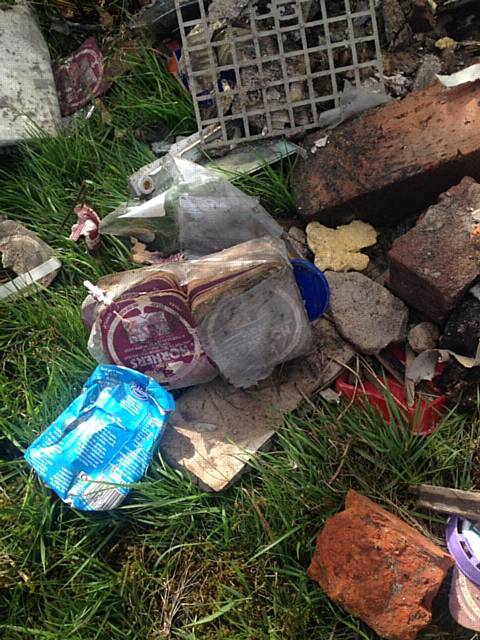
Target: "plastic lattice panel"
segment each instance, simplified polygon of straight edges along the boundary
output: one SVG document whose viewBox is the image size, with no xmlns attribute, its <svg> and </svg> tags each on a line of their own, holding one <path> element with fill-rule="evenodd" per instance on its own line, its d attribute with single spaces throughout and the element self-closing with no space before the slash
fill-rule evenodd
<svg viewBox="0 0 480 640">
<path fill-rule="evenodd" d="M 321 115 L 341 104 L 342 91 L 348 86 L 360 88 L 366 79 L 375 75 L 383 91 L 382 60 L 373 0 L 254 0 L 218 1 L 197 0 L 197 17 L 192 19 L 192 1 L 188 1 L 188 14 L 185 10 L 184 0 L 175 0 L 183 47 L 182 62 L 193 98 L 199 132 L 203 136 L 215 129 L 221 133 L 218 140 L 206 146 L 217 146 L 307 130 L 322 125 Z"/>
</svg>

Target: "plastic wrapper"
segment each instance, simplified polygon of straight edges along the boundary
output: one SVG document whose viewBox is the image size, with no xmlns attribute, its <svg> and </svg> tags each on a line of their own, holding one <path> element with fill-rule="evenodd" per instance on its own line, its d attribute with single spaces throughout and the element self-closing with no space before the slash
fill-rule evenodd
<svg viewBox="0 0 480 640">
<path fill-rule="evenodd" d="M 134 237 L 149 244 L 150 248 L 168 255 L 181 252 L 191 258 L 201 257 L 265 235 L 281 237 L 284 230 L 265 210 L 256 199 L 244 193 L 219 174 L 184 159 L 171 157 L 161 169 L 162 175 L 155 177 L 155 183 L 160 194 L 142 203 L 127 204 L 118 208 L 103 219 L 100 226 L 100 233 L 126 237 Z"/>
<path fill-rule="evenodd" d="M 212 380 L 219 372 L 236 387 L 246 388 L 269 376 L 276 365 L 306 354 L 311 344 L 312 333 L 306 312 L 284 244 L 280 239 L 263 237 L 196 260 L 150 267 L 105 277 L 97 285 L 104 292 L 105 300 L 98 302 L 92 295 L 87 298 L 83 306 L 84 319 L 90 331 L 89 350 L 98 361 L 125 365 L 148 374 L 170 389 L 190 386 Z"/>
<path fill-rule="evenodd" d="M 55 81 L 59 97 L 61 110 L 63 116 L 71 115 L 90 102 L 94 98 L 99 96 L 106 92 L 112 85 L 112 75 L 95 38 L 89 36 L 79 48 L 63 65 L 57 66 L 54 72 Z"/>
<path fill-rule="evenodd" d="M 25 458 L 47 485 L 55 491 L 63 501 L 75 508 L 88 511 L 102 511 L 118 507 L 129 492 L 129 485 L 140 480 L 145 473 L 163 434 L 169 414 L 175 407 L 172 396 L 156 382 L 138 372 L 115 366 L 100 366 L 87 381 L 81 394 L 34 442 L 27 450 Z"/>
</svg>

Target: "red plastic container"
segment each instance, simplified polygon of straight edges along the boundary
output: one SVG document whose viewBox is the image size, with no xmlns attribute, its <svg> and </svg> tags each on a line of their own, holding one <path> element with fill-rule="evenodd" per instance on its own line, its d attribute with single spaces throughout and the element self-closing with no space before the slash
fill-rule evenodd
<svg viewBox="0 0 480 640">
<path fill-rule="evenodd" d="M 435 432 L 447 409 L 445 396 L 441 395 L 431 400 L 418 399 L 413 407 L 408 407 L 403 385 L 390 376 L 386 376 L 382 381 L 388 388 L 393 400 L 402 412 L 408 416 L 412 431 L 421 435 L 428 435 Z M 358 406 L 368 401 L 390 425 L 392 416 L 389 404 L 391 400 L 386 397 L 384 389 L 380 386 L 368 381 L 360 385 L 355 386 L 349 382 L 349 374 L 345 373 L 336 380 L 336 391 L 350 401 L 354 401 Z M 429 384 L 433 393 L 439 393 L 433 382 Z M 437 370 L 437 374 L 441 374 L 442 364 Z M 395 349 L 395 355 L 400 355 Z M 404 360 L 404 354 L 399 359 Z"/>
</svg>

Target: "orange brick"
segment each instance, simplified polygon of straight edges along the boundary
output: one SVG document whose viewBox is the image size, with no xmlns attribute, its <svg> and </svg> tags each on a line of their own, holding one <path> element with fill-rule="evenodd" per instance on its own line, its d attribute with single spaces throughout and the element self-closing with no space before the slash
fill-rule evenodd
<svg viewBox="0 0 480 640">
<path fill-rule="evenodd" d="M 449 569 L 454 563 L 450 556 L 410 526 L 362 495 L 350 490 L 346 499 L 345 510 L 329 519 L 318 537 L 315 554 L 308 571 L 310 577 L 319 582 L 330 598 L 354 615 L 362 619 L 382 637 L 392 640 L 415 640 L 418 633 L 431 622 L 431 605 Z"/>
</svg>

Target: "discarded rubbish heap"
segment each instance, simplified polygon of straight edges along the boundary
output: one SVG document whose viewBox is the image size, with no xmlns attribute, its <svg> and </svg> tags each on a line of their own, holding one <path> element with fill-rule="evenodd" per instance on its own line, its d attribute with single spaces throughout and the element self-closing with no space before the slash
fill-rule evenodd
<svg viewBox="0 0 480 640">
<path fill-rule="evenodd" d="M 100 216 L 81 195 L 70 240 L 85 239 L 89 251 L 102 251 L 102 237 L 115 236 L 132 248 L 132 263 L 149 266 L 112 274 L 86 285 L 89 292 L 82 309 L 90 353 L 100 364 L 78 397 L 29 447 L 25 458 L 61 499 L 79 510 L 102 511 L 117 508 L 130 492 L 129 484 L 140 481 L 159 445 L 166 461 L 188 473 L 204 490 L 219 491 L 231 485 L 246 469 L 251 456 L 268 445 L 282 416 L 319 390 L 324 401 L 371 405 L 393 429 L 410 429 L 416 438 L 432 437 L 450 406 L 477 408 L 480 377 L 480 67 L 460 64 L 479 41 L 455 41 L 447 31 L 453 22 L 457 33 L 471 34 L 472 20 L 460 31 L 454 19 L 441 18 L 459 2 L 384 0 L 376 12 L 374 0 L 295 0 L 251 1 L 161 0 L 145 6 L 129 27 L 155 40 L 178 27 L 181 42 L 168 41 L 168 68 L 192 97 L 199 131 L 186 139 L 153 140 L 152 148 L 160 157 L 130 175 L 132 200 Z M 454 567 L 449 603 L 454 620 L 467 628 L 480 631 L 480 541 L 478 495 L 421 485 L 419 506 L 452 515 L 447 525 L 447 553 L 404 522 L 360 494 L 349 491 L 344 510 L 326 521 L 308 572 L 333 601 L 367 623 L 381 638 L 412 640 L 430 623 L 432 604 L 450 568 Z M 115 84 L 113 66 L 90 36 L 75 53 L 57 66 L 45 86 L 40 123 L 53 134 L 59 121 L 57 98 L 50 95 L 55 77 L 62 115 L 74 115 Z M 18 277 L 0 287 L 0 297 L 32 294 L 36 287 L 51 285 L 61 265 L 48 245 L 13 220 L 0 221 L 0 247 L 5 268 L 14 268 Z M 298 153 L 293 175 L 299 194 L 299 217 L 294 228 L 276 222 L 259 201 L 234 185 L 228 171 L 247 174 Z M 2 105 L 4 118 L 17 124 L 0 144 L 11 145 L 29 134 L 23 118 L 13 113 L 9 94 Z M 35 51 L 40 67 L 48 59 L 42 40 Z M 280 134 L 299 137 L 316 128 L 302 140 L 273 139 Z M 385 47 L 386 74 L 382 74 L 381 42 Z M 13 25 L 18 30 L 17 11 L 12 9 Z M 39 35 L 25 13 L 31 34 Z M 22 255 L 19 246 L 34 247 Z M 418 50 L 429 51 L 419 62 Z"/>
</svg>

